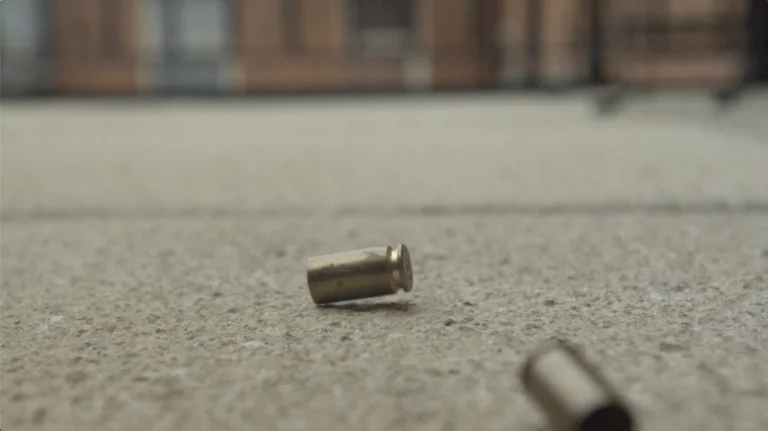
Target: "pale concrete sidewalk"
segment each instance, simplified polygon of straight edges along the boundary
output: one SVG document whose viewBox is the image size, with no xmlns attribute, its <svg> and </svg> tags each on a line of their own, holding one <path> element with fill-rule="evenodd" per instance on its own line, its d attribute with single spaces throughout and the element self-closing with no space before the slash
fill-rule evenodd
<svg viewBox="0 0 768 431">
<path fill-rule="evenodd" d="M 4 430 L 123 430 L 132 428 L 202 430 L 539 430 L 544 421 L 523 393 L 516 374 L 527 352 L 555 334 L 580 344 L 630 398 L 647 430 L 768 429 L 768 186 L 768 98 L 757 98 L 727 116 L 715 115 L 699 100 L 684 97 L 636 104 L 614 120 L 597 118 L 581 97 L 464 98 L 260 103 L 211 103 L 6 105 L 2 109 L 2 282 L 0 427 Z M 416 283 L 412 294 L 325 309 L 313 307 L 305 286 L 304 261 L 308 255 L 403 241 L 412 248 Z"/>
<path fill-rule="evenodd" d="M 701 99 L 674 99 L 650 105 L 645 101 L 613 120 L 596 117 L 583 97 L 539 98 L 388 99 L 353 102 L 268 103 L 171 103 L 112 106 L 64 103 L 46 106 L 9 106 L 3 108 L 2 206 L 4 213 L 80 210 L 250 210 L 287 209 L 322 211 L 344 208 L 385 208 L 477 205 L 603 204 L 607 202 L 646 203 L 740 202 L 768 200 L 768 120 L 768 95 L 729 115 L 716 116 Z"/>
</svg>

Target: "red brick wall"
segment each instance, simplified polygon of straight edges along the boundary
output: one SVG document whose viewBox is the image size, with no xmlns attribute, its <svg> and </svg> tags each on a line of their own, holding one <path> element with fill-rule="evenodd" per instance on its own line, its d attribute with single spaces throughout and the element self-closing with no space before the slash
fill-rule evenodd
<svg viewBox="0 0 768 431">
<path fill-rule="evenodd" d="M 51 65 L 52 84 L 54 91 L 66 93 L 134 93 L 138 91 L 138 68 L 139 64 L 137 24 L 138 0 L 113 0 L 107 7 L 116 7 L 120 11 L 116 29 L 119 42 L 125 49 L 121 56 L 110 57 L 104 53 L 102 45 L 102 34 L 104 23 L 105 4 L 97 0 L 51 0 L 51 41 L 53 50 L 57 53 Z"/>
<path fill-rule="evenodd" d="M 365 59 L 352 57 L 346 47 L 348 39 L 346 0 L 299 0 L 300 51 L 286 54 L 283 37 L 283 19 L 276 0 L 233 0 L 236 12 L 235 37 L 240 58 L 234 62 L 239 82 L 234 91 L 326 91 L 360 89 L 394 89 L 403 87 L 407 59 Z M 465 0 L 418 0 L 417 17 L 419 39 L 427 46 L 427 86 L 435 89 L 457 87 L 480 87 L 496 85 L 504 77 L 516 76 L 521 79 L 528 68 L 527 59 L 527 0 L 489 0 L 481 18 L 474 2 Z M 61 54 L 52 63 L 53 88 L 65 92 L 100 92 L 117 93 L 138 91 L 139 52 L 137 19 L 144 0 L 112 0 L 109 5 L 121 9 L 117 29 L 120 41 L 126 48 L 125 56 L 111 58 L 98 55 L 104 22 L 104 2 L 97 0 L 51 0 L 53 48 Z M 539 34 L 540 49 L 537 73 L 540 82 L 546 86 L 576 83 L 587 77 L 587 45 L 575 52 L 574 47 L 577 38 L 586 43 L 588 15 L 587 0 L 539 0 L 541 15 Z M 609 44 L 606 64 L 609 77 L 638 82 L 710 84 L 732 80 L 740 73 L 739 57 L 732 54 L 713 54 L 694 59 L 677 56 L 647 58 Z M 669 0 L 671 24 L 693 18 L 719 17 L 728 9 L 744 14 L 744 2 L 735 0 Z M 625 18 L 638 15 L 644 2 L 629 0 L 608 0 L 604 18 L 606 38 L 615 42 L 616 34 L 610 32 Z M 498 41 L 499 52 L 477 50 L 484 39 L 486 47 Z M 714 35 L 698 35 L 691 38 L 690 43 L 703 42 Z M 478 33 L 477 20 L 487 25 Z"/>
<path fill-rule="evenodd" d="M 402 86 L 402 62 L 388 60 L 353 59 L 347 54 L 345 44 L 347 39 L 345 1 L 341 0 L 299 0 L 301 13 L 299 17 L 301 51 L 294 53 L 284 53 L 282 17 L 275 0 L 236 0 L 240 21 L 236 30 L 241 49 L 240 69 L 242 78 L 242 89 L 246 91 L 266 92 L 337 91 L 359 88 L 398 88 Z M 249 46 L 255 48 L 248 51 Z"/>
<path fill-rule="evenodd" d="M 431 14 L 432 28 L 430 47 L 432 51 L 432 88 L 468 87 L 482 87 L 492 85 L 497 81 L 498 66 L 494 54 L 489 52 L 479 52 L 477 48 L 480 38 L 495 39 L 498 26 L 498 15 L 502 5 L 498 0 L 488 1 L 486 10 L 479 12 L 475 9 L 473 2 L 462 0 L 431 0 L 431 8 L 426 11 Z M 483 28 L 484 34 L 478 34 L 476 26 L 479 20 L 488 24 Z"/>
<path fill-rule="evenodd" d="M 540 40 L 539 81 L 542 85 L 549 86 L 571 85 L 584 78 L 587 68 L 587 54 L 586 45 L 577 51 L 574 46 L 577 39 L 585 37 L 584 30 L 587 17 L 587 10 L 584 6 L 584 2 L 577 0 L 541 0 L 541 15 Z"/>
</svg>

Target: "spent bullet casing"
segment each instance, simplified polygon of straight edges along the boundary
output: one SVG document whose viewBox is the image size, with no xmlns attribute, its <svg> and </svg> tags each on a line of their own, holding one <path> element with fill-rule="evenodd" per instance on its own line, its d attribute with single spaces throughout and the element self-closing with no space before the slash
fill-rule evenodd
<svg viewBox="0 0 768 431">
<path fill-rule="evenodd" d="M 631 411 L 618 394 L 598 372 L 586 362 L 578 351 L 571 346 L 562 342 L 554 342 L 543 347 L 528 358 L 521 373 L 524 387 L 541 407 L 553 428 L 560 431 L 632 431 L 635 425 Z"/>
<path fill-rule="evenodd" d="M 412 291 L 413 279 L 409 251 L 405 245 L 400 244 L 395 247 L 386 246 L 367 248 L 320 256 L 310 257 L 307 262 L 307 278 L 310 294 L 315 304 L 322 304 L 394 294 L 401 290 L 408 292 Z"/>
</svg>

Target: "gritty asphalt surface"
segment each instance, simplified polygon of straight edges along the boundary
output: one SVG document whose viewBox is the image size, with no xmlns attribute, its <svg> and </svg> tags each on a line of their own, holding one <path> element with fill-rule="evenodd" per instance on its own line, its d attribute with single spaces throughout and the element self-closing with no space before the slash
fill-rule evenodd
<svg viewBox="0 0 768 431">
<path fill-rule="evenodd" d="M 596 118 L 587 98 L 578 96 L 458 97 L 353 100 L 121 103 L 63 102 L 2 105 L 2 280 L 0 427 L 4 430 L 287 430 L 545 430 L 544 417 L 524 394 L 517 374 L 527 354 L 548 338 L 563 337 L 578 344 L 628 398 L 645 430 L 768 430 L 768 139 L 768 96 L 755 96 L 732 112 L 718 113 L 704 99 L 685 95 L 636 102 L 614 118 Z M 321 308 L 313 306 L 306 287 L 305 262 L 310 255 L 403 242 L 411 249 L 416 284 L 412 293 Z"/>
</svg>

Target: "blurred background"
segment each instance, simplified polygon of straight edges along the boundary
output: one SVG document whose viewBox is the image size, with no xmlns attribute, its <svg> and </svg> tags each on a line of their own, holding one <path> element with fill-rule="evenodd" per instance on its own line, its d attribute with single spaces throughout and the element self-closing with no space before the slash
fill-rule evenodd
<svg viewBox="0 0 768 431">
<path fill-rule="evenodd" d="M 761 0 L 345 0 L 7 0 L 2 2 L 2 91 L 4 96 L 61 95 L 316 93 L 363 91 L 431 91 L 447 89 L 560 89 L 606 84 L 641 86 L 701 86 L 728 90 L 768 81 L 768 2 Z"/>
</svg>

